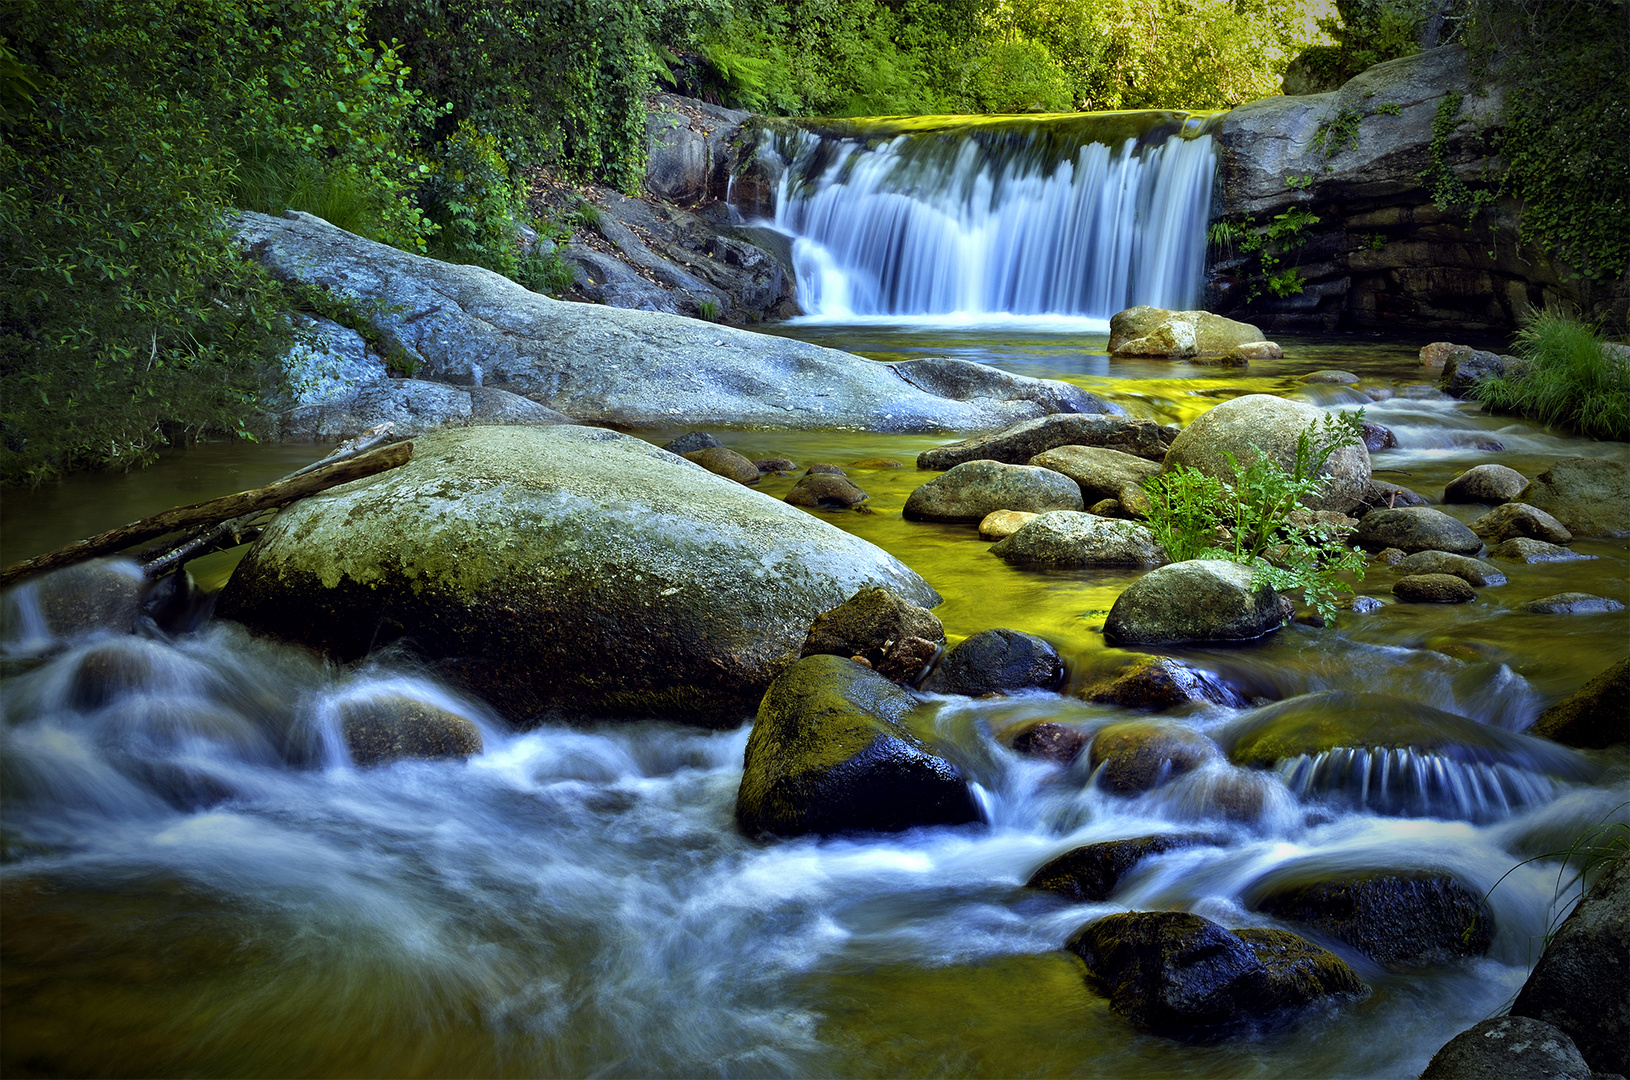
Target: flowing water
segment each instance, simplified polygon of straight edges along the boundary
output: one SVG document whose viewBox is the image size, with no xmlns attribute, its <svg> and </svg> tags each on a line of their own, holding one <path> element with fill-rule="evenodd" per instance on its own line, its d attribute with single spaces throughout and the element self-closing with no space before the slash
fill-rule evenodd
<svg viewBox="0 0 1630 1080">
<path fill-rule="evenodd" d="M 1092 729 L 1136 714 L 1069 694 L 1134 655 L 1105 645 L 1097 627 L 1133 571 L 1020 571 L 990 556 L 972 527 L 904 522 L 899 509 L 921 480 L 912 457 L 942 437 L 721 431 L 743 454 L 839 463 L 871 494 L 870 512 L 821 515 L 893 552 L 939 588 L 951 637 L 1009 625 L 1053 640 L 1070 664 L 1067 692 L 987 700 L 929 698 L 917 728 L 978 783 L 987 823 L 875 837 L 754 843 L 736 833 L 731 815 L 748 728 L 714 732 L 652 722 L 514 731 L 397 657 L 345 669 L 214 621 L 184 632 L 9 642 L 0 737 L 1 1066 L 8 1075 L 711 1075 L 1412 1076 L 1449 1036 L 1500 1008 L 1518 989 L 1547 928 L 1576 893 L 1551 853 L 1602 819 L 1624 820 L 1630 773 L 1624 750 L 1580 755 L 1518 734 L 1542 708 L 1624 653 L 1625 615 L 1537 616 L 1517 610 L 1524 600 L 1569 589 L 1626 597 L 1626 541 L 1576 540 L 1592 561 L 1506 568 L 1511 580 L 1458 607 L 1396 605 L 1319 630 L 1293 624 L 1259 646 L 1175 651 L 1262 702 L 1327 691 L 1376 691 L 1471 720 L 1489 733 L 1451 754 L 1354 748 L 1260 772 L 1213 764 L 1131 800 L 1095 787 L 1083 760 L 1068 769 L 1012 754 L 1003 736 L 1040 718 Z M 1446 870 L 1489 899 L 1496 935 L 1486 958 L 1391 971 L 1328 939 L 1375 990 L 1368 999 L 1306 1014 L 1294 1027 L 1195 1046 L 1136 1032 L 1110 1011 L 1060 944 L 1083 921 L 1123 909 L 1190 909 L 1231 926 L 1276 925 L 1247 907 L 1254 885 L 1270 875 L 1420 867 Z M 808 326 L 785 330 L 883 357 L 961 355 L 1073 381 L 1139 414 L 1186 422 L 1222 397 L 1264 390 L 1349 407 L 1357 391 L 1298 385 L 1295 374 L 1334 365 L 1360 373 L 1367 415 L 1394 428 L 1402 447 L 1374 455 L 1377 472 L 1435 497 L 1452 474 L 1487 459 L 1533 473 L 1558 456 L 1627 452 L 1477 413 L 1421 387 L 1410 345 L 1348 339 L 1287 341 L 1287 359 L 1237 371 L 1107 359 L 1103 336 Z M 130 477 L 84 477 L 5 499 L 5 562 L 162 507 L 265 481 L 316 455 L 312 448 L 202 447 Z M 340 702 L 383 693 L 423 698 L 467 715 L 482 729 L 486 751 L 468 760 L 353 767 L 333 727 Z M 1104 904 L 1078 904 L 1021 887 L 1039 864 L 1081 843 L 1199 828 L 1229 842 L 1152 857 Z M 1214 706 L 1181 717 L 1190 728 L 1221 737 L 1256 713 Z M 1386 597 L 1392 574 L 1377 566 L 1359 588 Z M 765 479 L 766 495 L 785 495 L 792 476 Z M 196 575 L 218 585 L 230 556 Z"/>
</svg>

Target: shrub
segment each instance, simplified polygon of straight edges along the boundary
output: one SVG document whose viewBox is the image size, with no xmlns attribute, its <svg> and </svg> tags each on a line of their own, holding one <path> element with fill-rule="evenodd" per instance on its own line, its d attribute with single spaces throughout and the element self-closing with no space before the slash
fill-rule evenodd
<svg viewBox="0 0 1630 1080">
<path fill-rule="evenodd" d="M 1503 376 L 1479 381 L 1470 392 L 1490 409 L 1529 416 L 1541 422 L 1568 427 L 1593 438 L 1630 441 L 1630 362 L 1623 354 L 1612 356 L 1591 326 L 1553 311 L 1532 313 L 1516 336 L 1515 350 L 1526 362 Z"/>
<path fill-rule="evenodd" d="M 1229 453 L 1232 478 L 1224 481 L 1183 465 L 1150 479 L 1143 485 L 1151 500 L 1149 528 L 1174 562 L 1200 558 L 1222 559 L 1253 567 L 1256 579 L 1284 592 L 1299 592 L 1326 620 L 1335 621 L 1335 593 L 1352 589 L 1340 574 L 1346 571 L 1363 578 L 1365 556 L 1345 545 L 1345 529 L 1321 523 L 1300 507 L 1300 500 L 1321 490 L 1325 482 L 1318 474 L 1335 450 L 1362 443 L 1362 410 L 1328 416 L 1322 426 L 1314 424 L 1300 434 L 1292 470 L 1287 473 L 1276 461 L 1253 446 L 1254 459 L 1244 467 Z"/>
</svg>

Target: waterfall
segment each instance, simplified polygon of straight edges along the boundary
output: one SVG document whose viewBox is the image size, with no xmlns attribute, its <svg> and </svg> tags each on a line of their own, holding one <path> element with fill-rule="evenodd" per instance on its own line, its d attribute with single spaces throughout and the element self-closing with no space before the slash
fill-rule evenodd
<svg viewBox="0 0 1630 1080">
<path fill-rule="evenodd" d="M 1179 309 L 1198 307 L 1202 290 L 1207 222 L 1216 155 L 1206 115 L 1150 112 L 915 123 L 900 121 L 828 123 L 821 129 L 783 129 L 763 146 L 783 165 L 775 197 L 773 225 L 791 235 L 800 304 L 809 315 L 837 320 L 871 317 L 1075 316 L 1101 321 L 1136 303 Z"/>
</svg>

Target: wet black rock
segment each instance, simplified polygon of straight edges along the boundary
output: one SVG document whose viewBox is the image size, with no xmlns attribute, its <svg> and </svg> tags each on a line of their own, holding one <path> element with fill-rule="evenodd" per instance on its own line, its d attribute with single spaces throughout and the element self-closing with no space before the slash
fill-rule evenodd
<svg viewBox="0 0 1630 1080">
<path fill-rule="evenodd" d="M 936 654 L 945 641 L 942 623 L 933 613 L 880 586 L 862 589 L 842 604 L 815 617 L 800 656 L 833 655 L 859 659 L 894 682 L 914 681 Z"/>
<path fill-rule="evenodd" d="M 853 509 L 868 500 L 868 494 L 845 476 L 827 473 L 814 473 L 802 477 L 784 500 L 790 504 L 807 508 L 832 509 Z"/>
<path fill-rule="evenodd" d="M 1276 874 L 1246 890 L 1251 908 L 1291 922 L 1296 922 L 1347 943 L 1387 967 L 1413 967 L 1440 964 L 1459 958 L 1486 954 L 1492 941 L 1493 922 L 1478 896 L 1449 874 L 1424 871 L 1389 872 L 1383 871 L 1323 877 L 1314 881 L 1299 880 L 1294 870 Z"/>
<path fill-rule="evenodd" d="M 1418 1080 L 1592 1080 L 1592 1071 L 1566 1033 L 1551 1024 L 1521 1016 L 1501 1016 L 1484 1020 L 1463 1032 L 1439 1049 Z"/>
<path fill-rule="evenodd" d="M 1243 697 L 1215 675 L 1168 657 L 1144 657 L 1134 662 L 1112 679 L 1095 685 L 1083 691 L 1081 696 L 1089 701 L 1157 711 L 1193 704 L 1213 704 L 1242 709 L 1247 704 Z"/>
<path fill-rule="evenodd" d="M 1052 722 L 1044 722 L 1025 729 L 1012 739 L 1011 747 L 1016 753 L 1053 761 L 1063 765 L 1070 765 L 1085 748 L 1089 740 L 1087 734 L 1066 725 Z"/>
<path fill-rule="evenodd" d="M 1472 587 L 1463 577 L 1442 573 L 1424 573 L 1405 576 L 1394 584 L 1391 591 L 1399 600 L 1409 603 L 1460 604 L 1474 601 L 1476 597 Z"/>
<path fill-rule="evenodd" d="M 1624 610 L 1624 604 L 1614 599 L 1578 592 L 1565 592 L 1533 600 L 1523 606 L 1526 611 L 1538 614 L 1561 614 L 1570 615 L 1611 613 Z"/>
<path fill-rule="evenodd" d="M 1516 499 L 1528 481 L 1519 471 L 1503 465 L 1487 463 L 1475 467 L 1457 476 L 1446 485 L 1443 502 L 1499 505 Z"/>
<path fill-rule="evenodd" d="M 1600 748 L 1626 742 L 1630 737 L 1630 657 L 1608 667 L 1572 694 L 1548 708 L 1535 722 L 1529 733 L 1571 746 L 1583 748 Z"/>
<path fill-rule="evenodd" d="M 934 448 L 920 453 L 916 462 L 920 469 L 945 470 L 966 462 L 983 459 L 1012 464 L 1025 464 L 1037 455 L 1060 446 L 1081 446 L 1104 447 L 1154 461 L 1161 461 L 1166 456 L 1160 428 L 1152 421 L 1100 414 L 1060 414 L 1020 422 L 989 435 L 980 436 Z"/>
<path fill-rule="evenodd" d="M 72 565 L 24 581 L 8 590 L 0 600 L 0 634 L 11 641 L 41 630 L 56 638 L 71 638 L 98 631 L 128 633 L 139 613 L 148 585 L 139 567 L 131 561 L 104 559 Z"/>
<path fill-rule="evenodd" d="M 1378 423 L 1366 420 L 1362 424 L 1362 440 L 1366 450 L 1371 453 L 1391 448 L 1395 448 L 1399 445 L 1396 436 L 1392 430 Z"/>
<path fill-rule="evenodd" d="M 1256 929 L 1232 931 L 1198 915 L 1179 912 L 1126 912 L 1101 918 L 1078 929 L 1064 947 L 1082 958 L 1094 980 L 1108 993 L 1111 1009 L 1138 1027 L 1159 1032 L 1199 1034 L 1206 1029 L 1229 1029 L 1238 1024 L 1279 1019 L 1279 1015 L 1335 996 L 1366 996 L 1369 988 L 1336 956 L 1288 932 Z"/>
<path fill-rule="evenodd" d="M 1474 555 L 1483 548 L 1482 540 L 1463 523 L 1436 509 L 1422 506 L 1392 509 L 1373 509 L 1362 518 L 1354 539 L 1355 544 L 1370 552 L 1376 552 L 1395 547 L 1407 554 L 1428 550 L 1438 550 L 1457 554 Z"/>
<path fill-rule="evenodd" d="M 682 456 L 700 450 L 722 447 L 722 443 L 709 433 L 698 431 L 692 431 L 673 440 L 666 444 L 661 448 Z"/>
<path fill-rule="evenodd" d="M 1097 843 L 1072 849 L 1042 865 L 1027 880 L 1026 887 L 1056 893 L 1076 901 L 1097 902 L 1107 900 L 1132 868 L 1149 856 L 1195 846 L 1217 846 L 1224 842 L 1220 837 L 1196 833 L 1146 836 Z"/>
<path fill-rule="evenodd" d="M 1547 946 L 1511 1008 L 1511 1015 L 1531 1017 L 1554 1025 L 1571 1037 L 1591 1069 L 1599 1073 L 1630 1074 L 1630 967 L 1630 855 L 1620 855 L 1588 890 Z"/>
<path fill-rule="evenodd" d="M 468 719 L 427 702 L 399 694 L 344 703 L 339 710 L 339 722 L 343 738 L 354 762 L 363 767 L 382 765 L 401 759 L 427 759 L 465 758 L 482 752 L 483 742 L 479 729 Z"/>
<path fill-rule="evenodd" d="M 979 810 L 966 781 L 953 765 L 932 753 L 903 722 L 916 701 L 877 672 L 851 660 L 819 654 L 803 658 L 772 682 L 763 699 L 746 748 L 744 769 L 736 804 L 736 819 L 743 834 L 788 836 L 897 831 L 920 826 L 964 824 L 980 820 Z"/>
<path fill-rule="evenodd" d="M 1058 689 L 1063 684 L 1065 672 L 1063 662 L 1055 648 L 1041 637 L 1003 627 L 973 634 L 950 651 L 922 686 L 929 692 L 975 696 L 986 694 Z"/>
<path fill-rule="evenodd" d="M 1117 795 L 1132 796 L 1158 787 L 1209 762 L 1220 760 L 1222 754 L 1212 741 L 1189 727 L 1173 722 L 1145 720 L 1112 724 L 1096 732 L 1089 749 L 1089 766 L 1095 773 L 1098 786 Z"/>
<path fill-rule="evenodd" d="M 681 455 L 711 472 L 745 485 L 757 484 L 760 478 L 760 471 L 754 463 L 737 452 L 718 446 L 691 451 Z"/>
</svg>

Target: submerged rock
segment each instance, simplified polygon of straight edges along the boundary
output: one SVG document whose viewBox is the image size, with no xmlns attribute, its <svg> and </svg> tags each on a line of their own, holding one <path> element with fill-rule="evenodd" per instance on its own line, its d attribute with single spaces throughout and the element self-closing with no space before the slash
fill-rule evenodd
<svg viewBox="0 0 1630 1080">
<path fill-rule="evenodd" d="M 1074 761 L 1085 748 L 1089 740 L 1088 736 L 1075 728 L 1052 722 L 1044 722 L 1026 729 L 1013 738 L 1011 747 L 1016 753 L 1053 761 L 1067 766 Z"/>
<path fill-rule="evenodd" d="M 1394 566 L 1398 572 L 1407 575 L 1453 575 L 1476 587 L 1498 586 L 1507 583 L 1507 576 L 1491 564 L 1481 559 L 1439 551 L 1430 550 L 1416 553 L 1399 560 Z"/>
<path fill-rule="evenodd" d="M 680 456 L 685 456 L 691 453 L 712 448 L 722 448 L 723 444 L 715 437 L 709 433 L 700 431 L 692 431 L 663 445 L 663 449 Z"/>
<path fill-rule="evenodd" d="M 1181 912 L 1126 912 L 1101 918 L 1078 929 L 1064 947 L 1082 958 L 1094 980 L 1106 990 L 1112 1010 L 1138 1027 L 1162 1032 L 1229 1027 L 1241 1023 L 1277 1019 L 1274 1014 L 1301 1008 L 1335 996 L 1366 996 L 1369 988 L 1335 955 L 1285 931 L 1254 929 L 1232 931 L 1198 915 Z"/>
<path fill-rule="evenodd" d="M 1407 575 L 1396 582 L 1391 590 L 1398 599 L 1407 603 L 1459 604 L 1472 602 L 1477 598 L 1469 582 L 1459 576 L 1443 573 L 1420 573 Z"/>
<path fill-rule="evenodd" d="M 1538 614 L 1588 614 L 1611 613 L 1624 610 L 1624 604 L 1614 599 L 1578 592 L 1567 592 L 1552 595 L 1531 601 L 1523 606 L 1525 611 Z"/>
<path fill-rule="evenodd" d="M 1605 669 L 1572 694 L 1548 708 L 1535 722 L 1529 733 L 1575 747 L 1600 748 L 1626 742 L 1630 737 L 1630 658 L 1625 658 Z"/>
<path fill-rule="evenodd" d="M 1323 876 L 1316 871 L 1292 869 L 1276 872 L 1246 890 L 1251 908 L 1313 929 L 1345 942 L 1387 967 L 1413 967 L 1445 963 L 1457 958 L 1486 954 L 1492 941 L 1493 925 L 1481 899 L 1451 875 L 1429 871 L 1384 871 Z"/>
<path fill-rule="evenodd" d="M 929 470 L 945 470 L 973 460 L 992 460 L 1010 464 L 1021 464 L 1048 450 L 1067 445 L 1102 447 L 1121 451 L 1133 456 L 1160 461 L 1166 452 L 1159 427 L 1152 421 L 1115 415 L 1065 414 L 1019 422 L 996 432 L 923 451 L 917 458 L 918 468 Z"/>
<path fill-rule="evenodd" d="M 1468 526 L 1491 547 L 1513 537 L 1527 537 L 1555 544 L 1568 544 L 1572 539 L 1572 534 L 1555 518 L 1541 510 L 1520 502 L 1507 502 L 1474 521 Z"/>
<path fill-rule="evenodd" d="M 1277 592 L 1267 583 L 1253 584 L 1253 570 L 1241 564 L 1217 560 L 1193 560 L 1160 567 L 1129 585 L 1114 602 L 1104 628 L 1106 638 L 1115 642 L 1152 644 L 1188 641 L 1243 641 L 1257 639 L 1279 628 L 1284 617 Z"/>
<path fill-rule="evenodd" d="M 1052 645 L 1040 637 L 1012 629 L 992 629 L 972 635 L 950 651 L 922 686 L 924 690 L 937 693 L 977 696 L 985 694 L 1058 689 L 1064 681 L 1065 671 L 1062 659 Z"/>
<path fill-rule="evenodd" d="M 1159 464 L 1142 457 L 1103 447 L 1067 445 L 1054 448 L 1030 458 L 1028 464 L 1051 469 L 1070 477 L 1080 487 L 1084 502 L 1090 504 L 1106 498 L 1118 498 L 1122 488 L 1129 484 L 1139 485 L 1162 470 Z"/>
<path fill-rule="evenodd" d="M 1408 554 L 1430 550 L 1475 556 L 1483 547 L 1482 540 L 1463 523 L 1436 509 L 1423 507 L 1372 510 L 1363 517 L 1354 538 L 1354 543 L 1368 552 L 1376 552 L 1389 548 L 1396 548 Z"/>
<path fill-rule="evenodd" d="M 778 677 L 767 690 L 746 747 L 744 769 L 735 809 L 737 824 L 746 835 L 825 835 L 861 831 L 891 832 L 921 826 L 962 824 L 981 820 L 977 805 L 965 780 L 954 766 L 931 753 L 903 722 L 916 701 L 879 674 L 855 662 L 835 656 L 807 656 Z"/>
<path fill-rule="evenodd" d="M 1315 423 L 1322 427 L 1329 414 L 1310 405 L 1264 394 L 1252 394 L 1226 401 L 1203 413 L 1174 440 L 1163 462 L 1166 472 L 1182 464 L 1219 479 L 1233 480 L 1234 470 L 1226 455 L 1232 454 L 1243 468 L 1254 461 L 1259 450 L 1288 472 L 1294 467 L 1298 438 Z M 1310 509 L 1346 512 L 1362 504 L 1371 478 L 1369 454 L 1362 446 L 1349 445 L 1333 453 L 1319 474 L 1325 481 L 1320 492 L 1302 500 Z"/>
<path fill-rule="evenodd" d="M 1229 686 L 1210 673 L 1168 657 L 1144 657 L 1134 662 L 1114 678 L 1084 690 L 1080 696 L 1089 701 L 1126 707 L 1162 710 L 1193 704 L 1213 704 L 1236 708 L 1245 707 L 1246 701 Z"/>
<path fill-rule="evenodd" d="M 1518 496 L 1520 500 L 1550 514 L 1575 535 L 1617 537 L 1630 536 L 1630 464 L 1612 460 L 1578 457 L 1558 461 L 1528 484 Z"/>
<path fill-rule="evenodd" d="M 1098 786 L 1115 794 L 1129 796 L 1148 791 L 1220 757 L 1221 753 L 1211 740 L 1184 725 L 1162 721 L 1145 720 L 1112 724 L 1098 731 L 1089 746 L 1089 766 L 1095 773 Z"/>
<path fill-rule="evenodd" d="M 563 426 L 544 428 L 484 427 L 441 432 L 418 440 L 413 461 L 398 469 L 309 498 L 282 511 L 236 569 L 216 612 L 258 632 L 309 645 L 345 662 L 394 642 L 437 666 L 438 674 L 488 702 L 515 723 L 537 723 L 545 713 L 663 718 L 730 727 L 750 713 L 772 678 L 796 659 L 812 620 L 867 585 L 886 586 L 912 602 L 933 607 L 940 598 L 922 579 L 883 551 L 802 511 L 744 488 L 637 439 L 602 429 Z"/>
<path fill-rule="evenodd" d="M 1446 485 L 1443 502 L 1447 503 L 1502 504 L 1517 498 L 1528 481 L 1519 471 L 1503 465 L 1487 463 L 1475 467 L 1455 477 Z"/>
<path fill-rule="evenodd" d="M 851 509 L 859 506 L 869 499 L 869 495 L 845 476 L 827 473 L 813 473 L 803 476 L 785 498 L 786 502 L 792 505 L 815 509 Z"/>
<path fill-rule="evenodd" d="M 1491 558 L 1535 564 L 1539 563 L 1572 561 L 1593 559 L 1597 556 L 1576 552 L 1566 547 L 1524 537 L 1517 537 L 1503 542 L 1493 547 L 1488 553 Z"/>
<path fill-rule="evenodd" d="M 1548 944 L 1510 1009 L 1512 1016 L 1527 1016 L 1554 1025 L 1571 1037 L 1591 1069 L 1599 1073 L 1630 1074 L 1630 968 L 1630 855 L 1620 855 L 1588 890 Z"/>
<path fill-rule="evenodd" d="M 902 516 L 913 521 L 978 522 L 994 511 L 1006 509 L 1041 513 L 1051 510 L 1081 510 L 1082 504 L 1079 487 L 1067 477 L 1047 469 L 982 460 L 977 460 L 958 465 L 914 490 L 906 501 Z"/>
<path fill-rule="evenodd" d="M 1164 562 L 1167 554 L 1145 526 L 1128 521 L 1113 520 L 1073 510 L 1057 510 L 1040 514 L 991 548 L 991 553 L 1013 564 L 1059 569 L 1075 569 L 1099 566 L 1149 565 Z"/>
<path fill-rule="evenodd" d="M 945 642 L 942 622 L 929 610 L 905 600 L 884 587 L 866 587 L 838 606 L 815 617 L 800 654 L 805 657 L 822 654 L 858 658 L 894 682 L 915 681 Z"/>
<path fill-rule="evenodd" d="M 1593 1072 L 1567 1034 L 1551 1024 L 1521 1016 L 1500 1016 L 1484 1020 L 1463 1032 L 1439 1049 L 1420 1076 L 1418 1080 L 1591 1080 Z"/>
<path fill-rule="evenodd" d="M 465 758 L 482 752 L 483 742 L 479 729 L 468 719 L 427 702 L 402 695 L 390 695 L 343 703 L 338 710 L 340 729 L 353 761 L 361 767 L 377 766 L 403 759 L 427 759 Z"/>
<path fill-rule="evenodd" d="M 1266 345 L 1263 333 L 1255 326 L 1221 317 L 1205 311 L 1174 311 L 1147 306 L 1135 306 L 1111 317 L 1108 350 L 1112 357 L 1201 358 L 1222 359 L 1245 345 Z M 1258 349 L 1265 359 L 1272 351 Z"/>
<path fill-rule="evenodd" d="M 126 560 L 104 559 L 75 564 L 21 582 L 0 595 L 0 637 L 14 644 L 34 639 L 68 639 L 99 631 L 128 633 L 141 610 L 142 600 L 149 587 L 138 564 Z"/>
<path fill-rule="evenodd" d="M 1076 901 L 1099 902 L 1109 899 L 1120 883 L 1137 864 L 1149 856 L 1195 846 L 1217 846 L 1223 842 L 1219 837 L 1195 833 L 1146 836 L 1097 843 L 1073 849 L 1049 861 L 1034 871 L 1026 883 L 1026 887 L 1056 893 Z"/>
</svg>

